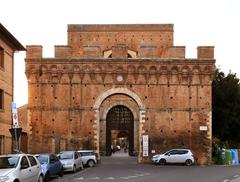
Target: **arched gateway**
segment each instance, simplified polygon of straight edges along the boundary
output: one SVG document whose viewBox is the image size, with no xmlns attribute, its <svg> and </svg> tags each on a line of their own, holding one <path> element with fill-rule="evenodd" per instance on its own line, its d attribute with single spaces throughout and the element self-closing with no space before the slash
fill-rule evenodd
<svg viewBox="0 0 240 182">
<path fill-rule="evenodd" d="M 141 124 L 144 120 L 144 107 L 139 97 L 133 92 L 126 88 L 113 88 L 101 94 L 96 100 L 95 107 L 97 128 L 97 148 L 101 156 L 102 155 L 111 155 L 111 146 L 113 147 L 116 145 L 127 146 L 129 149 L 129 156 L 135 156 L 141 153 L 140 141 L 142 124 Z"/>
<path fill-rule="evenodd" d="M 115 150 L 117 145 L 123 148 L 126 147 L 129 149 L 129 155 L 134 155 L 134 118 L 132 113 L 130 109 L 125 106 L 119 105 L 113 107 L 108 111 L 106 121 L 106 155 L 109 155 L 108 156 L 112 154 L 112 150 Z"/>
</svg>

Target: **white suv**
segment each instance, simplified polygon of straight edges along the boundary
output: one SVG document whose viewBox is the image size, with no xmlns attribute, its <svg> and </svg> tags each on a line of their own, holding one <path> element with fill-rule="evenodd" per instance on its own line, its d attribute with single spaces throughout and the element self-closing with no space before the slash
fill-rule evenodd
<svg viewBox="0 0 240 182">
<path fill-rule="evenodd" d="M 163 165 L 167 163 L 184 163 L 188 166 L 192 165 L 194 162 L 194 158 L 192 153 L 191 150 L 187 149 L 172 149 L 162 154 L 158 154 L 153 156 L 152 159 L 153 162 L 158 164 Z"/>
<path fill-rule="evenodd" d="M 81 150 L 77 151 L 79 152 L 82 158 L 83 164 L 89 167 L 93 167 L 97 162 L 96 158 L 96 154 L 91 150 Z"/>
<path fill-rule="evenodd" d="M 1 155 L 0 158 L 0 181 L 3 182 L 11 182 L 15 181 L 24 182 L 34 182 L 32 181 L 42 182 L 43 180 L 43 176 L 41 168 L 39 161 L 35 158 L 35 156 L 28 154 L 11 154 L 7 155 Z"/>
</svg>

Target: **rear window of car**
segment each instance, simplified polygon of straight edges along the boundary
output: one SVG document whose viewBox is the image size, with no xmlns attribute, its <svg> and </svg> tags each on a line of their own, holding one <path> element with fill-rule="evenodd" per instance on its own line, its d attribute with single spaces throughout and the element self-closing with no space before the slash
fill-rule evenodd
<svg viewBox="0 0 240 182">
<path fill-rule="evenodd" d="M 33 156 L 28 156 L 31 166 L 33 166 L 37 165 L 37 162 Z"/>
<path fill-rule="evenodd" d="M 48 163 L 49 163 L 49 156 L 47 155 L 40 155 L 39 154 L 38 159 L 41 164 Z"/>
<path fill-rule="evenodd" d="M 60 153 L 59 156 L 60 159 L 73 159 L 73 152 L 62 152 L 64 153 Z"/>
</svg>

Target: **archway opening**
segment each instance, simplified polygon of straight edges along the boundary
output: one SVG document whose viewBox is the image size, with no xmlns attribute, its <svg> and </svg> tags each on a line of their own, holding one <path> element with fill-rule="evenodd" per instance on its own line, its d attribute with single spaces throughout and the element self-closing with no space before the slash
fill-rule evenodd
<svg viewBox="0 0 240 182">
<path fill-rule="evenodd" d="M 112 153 L 120 149 L 132 156 L 134 155 L 134 119 L 133 114 L 129 108 L 125 106 L 121 105 L 117 105 L 117 106 L 112 107 L 107 114 L 106 121 L 106 155 L 108 156 L 112 155 Z"/>
</svg>

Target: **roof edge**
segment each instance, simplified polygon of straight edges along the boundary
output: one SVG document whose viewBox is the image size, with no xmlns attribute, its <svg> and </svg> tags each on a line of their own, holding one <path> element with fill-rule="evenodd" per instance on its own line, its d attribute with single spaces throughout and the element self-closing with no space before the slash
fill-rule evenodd
<svg viewBox="0 0 240 182">
<path fill-rule="evenodd" d="M 105 32 L 112 31 L 144 31 L 142 30 L 149 31 L 168 31 L 173 32 L 173 24 L 68 24 L 68 32 L 72 32 L 76 31 L 78 32 L 97 31 L 101 31 Z"/>
<path fill-rule="evenodd" d="M 0 37 L 4 38 L 6 40 L 4 41 L 8 41 L 5 43 L 8 43 L 10 47 L 12 47 L 14 51 L 23 51 L 27 50 L 25 48 L 13 35 L 0 23 Z"/>
</svg>

